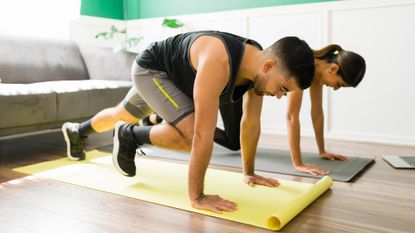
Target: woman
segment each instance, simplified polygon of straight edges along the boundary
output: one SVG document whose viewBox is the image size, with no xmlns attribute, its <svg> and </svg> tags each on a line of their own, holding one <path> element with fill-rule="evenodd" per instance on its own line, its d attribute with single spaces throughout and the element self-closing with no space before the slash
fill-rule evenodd
<svg viewBox="0 0 415 233">
<path fill-rule="evenodd" d="M 324 141 L 324 117 L 322 104 L 323 98 L 323 86 L 325 85 L 337 90 L 343 87 L 356 87 L 363 78 L 366 69 L 365 60 L 359 55 L 353 52 L 344 50 L 338 45 L 333 44 L 325 47 L 319 50 L 314 51 L 315 61 L 315 76 L 310 88 L 311 110 L 311 114 L 316 141 L 318 148 L 320 157 L 325 159 L 336 160 L 348 160 L 345 156 L 332 153 L 326 151 Z M 310 164 L 303 164 L 301 159 L 300 140 L 300 129 L 299 114 L 303 95 L 303 91 L 288 92 L 287 111 L 287 116 L 288 138 L 291 154 L 292 163 L 295 169 L 298 171 L 315 175 L 325 175 L 331 172 L 317 167 Z"/>
</svg>

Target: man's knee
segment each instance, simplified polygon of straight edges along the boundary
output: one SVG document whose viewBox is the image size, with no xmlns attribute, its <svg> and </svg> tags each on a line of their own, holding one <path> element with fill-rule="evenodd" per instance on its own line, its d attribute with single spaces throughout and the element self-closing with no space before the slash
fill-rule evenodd
<svg viewBox="0 0 415 233">
<path fill-rule="evenodd" d="M 179 131 L 181 134 L 183 141 L 182 139 L 183 146 L 184 146 L 190 150 L 191 146 L 192 148 L 193 136 L 193 130 L 185 131 L 183 131 L 179 130 Z"/>
<path fill-rule="evenodd" d="M 183 140 L 182 141 L 183 145 L 190 149 L 192 145 L 193 138 L 194 132 L 194 113 L 191 113 L 178 122 L 175 126 L 178 131 L 179 131 L 181 135 Z"/>
<path fill-rule="evenodd" d="M 132 123 L 136 123 L 138 120 L 138 118 L 128 111 L 125 107 L 123 103 L 119 103 L 115 108 L 114 114 L 114 118 L 117 118 L 118 120 L 122 120 L 126 122 Z"/>
</svg>

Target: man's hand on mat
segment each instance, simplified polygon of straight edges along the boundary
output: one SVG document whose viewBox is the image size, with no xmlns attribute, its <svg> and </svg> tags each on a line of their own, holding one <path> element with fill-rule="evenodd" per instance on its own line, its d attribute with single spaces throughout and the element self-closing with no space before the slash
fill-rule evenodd
<svg viewBox="0 0 415 233">
<path fill-rule="evenodd" d="M 244 178 L 244 182 L 248 184 L 249 186 L 253 186 L 255 184 L 263 185 L 265 186 L 272 187 L 276 187 L 280 185 L 279 181 L 275 179 L 271 178 L 269 178 L 263 177 L 255 174 L 253 175 L 245 175 Z"/>
<path fill-rule="evenodd" d="M 237 210 L 237 204 L 235 203 L 222 198 L 218 195 L 203 195 L 195 201 L 194 199 L 191 203 L 192 207 L 198 209 L 206 210 L 214 212 L 220 214 L 223 212 L 221 211 L 227 211 L 232 212 L 236 210 Z"/>
<path fill-rule="evenodd" d="M 330 171 L 314 166 L 310 164 L 301 164 L 303 165 L 299 165 L 295 166 L 295 169 L 300 172 L 307 173 L 314 175 L 326 175 L 330 174 Z"/>
<path fill-rule="evenodd" d="M 330 160 L 339 160 L 344 161 L 348 160 L 348 158 L 342 155 L 335 154 L 326 152 L 322 153 L 320 155 L 321 159 L 322 158 Z"/>
</svg>

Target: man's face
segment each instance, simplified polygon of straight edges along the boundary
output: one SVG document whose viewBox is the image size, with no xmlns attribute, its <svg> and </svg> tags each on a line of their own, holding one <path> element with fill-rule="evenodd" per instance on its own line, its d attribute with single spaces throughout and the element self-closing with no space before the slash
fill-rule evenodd
<svg viewBox="0 0 415 233">
<path fill-rule="evenodd" d="M 263 72 L 258 73 L 254 80 L 254 90 L 256 95 L 263 96 L 263 95 L 274 96 L 278 99 L 287 94 L 287 92 L 293 91 L 300 90 L 300 89 L 295 81 L 292 77 L 288 78 L 280 72 L 279 73 L 275 67 L 274 68 L 268 69 Z"/>
</svg>

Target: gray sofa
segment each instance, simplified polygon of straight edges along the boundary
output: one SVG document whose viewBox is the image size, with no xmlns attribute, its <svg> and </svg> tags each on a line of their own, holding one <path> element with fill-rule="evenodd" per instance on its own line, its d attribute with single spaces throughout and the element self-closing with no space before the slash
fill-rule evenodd
<svg viewBox="0 0 415 233">
<path fill-rule="evenodd" d="M 130 71 L 136 54 L 123 52 L 115 53 L 109 48 L 79 46 L 73 42 L 42 39 L 34 39 L 15 37 L 7 37 L 1 36 L 0 44 L 0 137 L 50 129 L 59 128 L 65 121 L 81 121 L 90 117 L 102 109 L 115 105 L 121 101 L 132 85 L 130 78 Z"/>
</svg>

